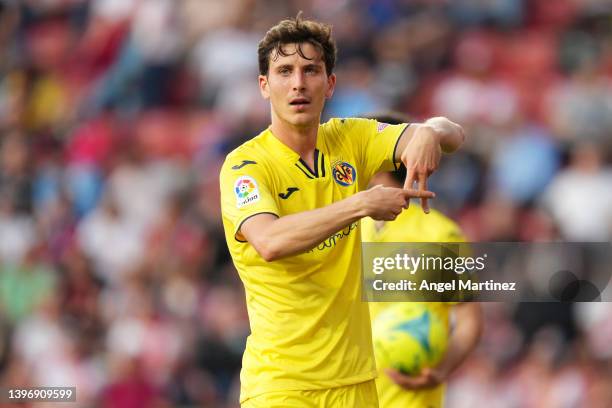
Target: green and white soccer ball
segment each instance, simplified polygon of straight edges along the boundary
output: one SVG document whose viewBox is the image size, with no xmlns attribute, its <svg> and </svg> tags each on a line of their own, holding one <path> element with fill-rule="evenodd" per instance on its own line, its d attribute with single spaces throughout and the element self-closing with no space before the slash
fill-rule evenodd
<svg viewBox="0 0 612 408">
<path fill-rule="evenodd" d="M 440 308 L 427 303 L 412 302 L 395 304 L 384 310 L 375 318 L 372 329 L 376 360 L 378 368 L 394 368 L 407 375 L 417 375 L 424 367 L 432 367 L 438 364 L 445 354 L 447 349 L 449 333 L 448 324 L 448 314 Z"/>
</svg>

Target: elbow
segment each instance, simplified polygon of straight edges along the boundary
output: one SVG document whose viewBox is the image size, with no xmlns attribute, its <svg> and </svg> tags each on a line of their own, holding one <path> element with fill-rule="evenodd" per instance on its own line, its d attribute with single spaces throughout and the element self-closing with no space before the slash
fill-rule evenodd
<svg viewBox="0 0 612 408">
<path fill-rule="evenodd" d="M 263 259 L 267 262 L 271 262 L 276 260 L 281 257 L 281 253 L 278 247 L 275 246 L 273 242 L 269 239 L 263 239 L 256 244 L 254 246 L 256 250 Z"/>
<path fill-rule="evenodd" d="M 278 251 L 275 251 L 270 249 L 266 249 L 259 253 L 266 262 L 270 262 L 278 260 L 281 257 Z"/>
<path fill-rule="evenodd" d="M 286 248 L 283 244 L 282 239 L 278 235 L 278 229 L 271 228 L 271 225 L 275 222 L 271 220 L 267 222 L 265 219 L 259 219 L 263 221 L 249 221 L 243 228 L 241 232 L 245 238 L 261 258 L 267 262 L 275 261 L 285 255 Z M 254 218 L 264 217 L 262 215 Z"/>
</svg>

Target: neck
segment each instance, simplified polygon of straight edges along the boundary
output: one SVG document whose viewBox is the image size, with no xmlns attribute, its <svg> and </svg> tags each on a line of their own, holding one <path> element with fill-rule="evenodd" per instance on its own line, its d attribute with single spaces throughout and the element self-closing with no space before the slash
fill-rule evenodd
<svg viewBox="0 0 612 408">
<path fill-rule="evenodd" d="M 281 120 L 273 115 L 270 128 L 272 132 L 276 137 L 302 157 L 310 157 L 316 146 L 317 136 L 319 125 L 317 122 L 310 125 L 302 126 L 295 126 Z"/>
</svg>

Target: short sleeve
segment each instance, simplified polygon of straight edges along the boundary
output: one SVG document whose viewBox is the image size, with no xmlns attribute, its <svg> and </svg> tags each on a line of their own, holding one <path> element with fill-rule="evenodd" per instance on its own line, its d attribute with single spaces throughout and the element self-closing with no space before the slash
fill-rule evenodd
<svg viewBox="0 0 612 408">
<path fill-rule="evenodd" d="M 408 128 L 409 124 L 403 124 L 393 125 L 371 119 L 346 119 L 350 136 L 352 142 L 357 144 L 358 150 L 361 157 L 361 172 L 363 176 L 362 181 L 368 182 L 374 174 L 380 171 L 392 171 L 397 169 L 394 157 L 398 143 L 404 131 Z"/>
<path fill-rule="evenodd" d="M 268 213 L 278 216 L 278 208 L 272 192 L 270 178 L 262 165 L 255 160 L 243 157 L 242 155 L 233 153 L 228 156 L 221 169 L 220 178 L 221 208 L 224 226 L 227 230 L 231 231 L 236 240 L 243 242 L 244 238 L 239 233 L 240 228 L 247 219 L 257 214 Z"/>
</svg>

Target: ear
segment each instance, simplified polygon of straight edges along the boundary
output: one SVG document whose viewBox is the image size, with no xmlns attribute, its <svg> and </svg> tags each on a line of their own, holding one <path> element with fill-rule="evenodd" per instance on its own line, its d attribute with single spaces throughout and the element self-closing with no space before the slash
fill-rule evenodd
<svg viewBox="0 0 612 408">
<path fill-rule="evenodd" d="M 259 82 L 259 86 L 260 92 L 263 98 L 265 99 L 269 99 L 270 95 L 269 90 L 268 77 L 264 75 L 259 75 L 258 78 Z"/>
<path fill-rule="evenodd" d="M 327 89 L 325 93 L 325 98 L 329 100 L 332 96 L 335 88 L 336 80 L 336 74 L 332 74 L 328 76 L 327 81 Z"/>
</svg>

